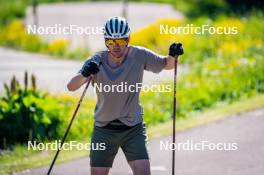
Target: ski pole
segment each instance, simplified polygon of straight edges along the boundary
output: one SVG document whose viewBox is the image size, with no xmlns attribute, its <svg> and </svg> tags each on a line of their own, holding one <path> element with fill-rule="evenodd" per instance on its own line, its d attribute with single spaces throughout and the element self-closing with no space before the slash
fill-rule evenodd
<svg viewBox="0 0 264 175">
<path fill-rule="evenodd" d="M 175 59 L 174 65 L 175 63 L 174 76 L 174 86 L 173 103 L 173 139 L 172 137 L 173 142 L 172 157 L 172 175 L 175 175 L 175 151 L 176 135 L 176 109 L 177 105 L 176 92 L 177 75 L 177 71 L 178 55 Z"/>
<path fill-rule="evenodd" d="M 90 82 L 92 78 L 92 76 L 88 77 L 88 80 L 84 90 L 82 94 L 75 110 L 70 122 L 62 139 L 62 140 L 61 144 L 60 144 L 58 149 L 52 162 L 47 173 L 47 175 L 50 175 L 52 169 L 59 154 L 62 147 L 67 136 L 71 126 L 74 120 L 79 108 L 82 101 L 89 86 Z"/>
</svg>

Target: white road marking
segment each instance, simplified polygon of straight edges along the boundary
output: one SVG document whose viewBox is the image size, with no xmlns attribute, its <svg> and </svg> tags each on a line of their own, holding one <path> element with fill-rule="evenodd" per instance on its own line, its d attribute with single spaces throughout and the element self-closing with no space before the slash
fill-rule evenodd
<svg viewBox="0 0 264 175">
<path fill-rule="evenodd" d="M 166 171 L 167 170 L 165 166 L 151 166 L 151 171 Z"/>
</svg>

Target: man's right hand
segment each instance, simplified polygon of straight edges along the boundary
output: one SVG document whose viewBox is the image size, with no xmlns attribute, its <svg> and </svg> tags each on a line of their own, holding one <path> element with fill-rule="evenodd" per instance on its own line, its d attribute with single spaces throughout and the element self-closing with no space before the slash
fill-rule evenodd
<svg viewBox="0 0 264 175">
<path fill-rule="evenodd" d="M 173 57 L 175 57 L 183 54 L 184 52 L 182 45 L 182 43 L 177 42 L 172 44 L 171 45 L 169 49 L 169 55 Z"/>
<path fill-rule="evenodd" d="M 93 61 L 90 62 L 86 65 L 84 67 L 82 71 L 81 70 L 81 74 L 85 77 L 90 77 L 88 76 L 93 75 L 99 72 L 99 64 Z"/>
</svg>

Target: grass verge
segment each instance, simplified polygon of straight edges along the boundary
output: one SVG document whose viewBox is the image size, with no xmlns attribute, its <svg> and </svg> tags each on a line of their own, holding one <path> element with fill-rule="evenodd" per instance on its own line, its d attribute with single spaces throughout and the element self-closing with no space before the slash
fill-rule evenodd
<svg viewBox="0 0 264 175">
<path fill-rule="evenodd" d="M 216 105 L 212 108 L 200 113 L 194 113 L 190 114 L 190 117 L 177 120 L 177 131 L 184 131 L 184 130 L 212 122 L 223 119 L 227 117 L 236 115 L 245 112 L 253 110 L 264 107 L 264 95 L 257 95 L 249 98 L 245 98 L 231 104 L 224 103 L 220 103 Z M 39 167 L 49 165 L 55 153 L 55 151 L 50 152 L 46 151 L 39 152 L 35 151 L 28 151 L 26 146 L 16 146 L 12 152 L 2 152 L 0 158 L 0 175 L 10 174 L 14 172 L 22 171 L 27 169 Z M 171 134 L 172 120 L 164 123 L 148 127 L 148 134 L 150 138 L 156 138 L 167 135 Z M 88 157 L 89 151 L 84 151 L 73 150 L 71 151 L 62 151 L 56 163 L 61 163 L 70 160 L 86 156 Z M 85 141 L 81 141 L 79 142 L 85 143 Z"/>
<path fill-rule="evenodd" d="M 241 114 L 242 113 L 258 109 L 264 107 L 264 95 L 260 94 L 257 95 L 249 98 L 245 98 L 231 104 L 225 103 L 220 103 L 211 108 L 200 113 L 193 113 L 188 117 L 177 120 L 176 126 L 176 130 L 179 132 L 183 131 L 187 129 L 195 127 L 212 122 L 213 122 L 224 119 L 224 118 Z M 150 126 L 148 129 L 148 134 L 150 138 L 157 138 L 159 137 L 168 135 L 172 133 L 172 129 L 167 130 L 169 129 L 167 128 L 172 128 L 172 120 L 169 121 L 155 126 Z"/>
</svg>

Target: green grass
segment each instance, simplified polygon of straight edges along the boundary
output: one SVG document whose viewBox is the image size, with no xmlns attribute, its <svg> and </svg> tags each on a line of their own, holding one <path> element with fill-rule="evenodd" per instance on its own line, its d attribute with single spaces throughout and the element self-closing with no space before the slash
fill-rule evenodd
<svg viewBox="0 0 264 175">
<path fill-rule="evenodd" d="M 220 103 L 216 105 L 212 108 L 205 111 L 201 113 L 193 113 L 188 117 L 177 120 L 177 131 L 184 131 L 184 130 L 212 122 L 226 118 L 234 115 L 264 107 L 264 95 L 257 95 L 249 98 L 245 98 L 231 104 L 225 103 Z M 0 175 L 4 175 L 9 174 L 13 172 L 21 171 L 26 169 L 39 167 L 49 165 L 56 151 L 49 152 L 45 151 L 41 152 L 32 151 L 28 151 L 26 147 L 17 145 L 12 152 L 6 152 L 1 154 L 0 161 Z M 167 135 L 171 134 L 172 129 L 172 120 L 164 123 L 155 125 L 148 128 L 148 134 L 151 139 L 156 138 Z M 59 163 L 78 158 L 85 156 L 88 157 L 89 151 L 84 151 L 73 150 L 71 151 L 62 151 L 57 161 Z M 86 141 L 79 141 L 83 143 Z"/>
<path fill-rule="evenodd" d="M 257 95 L 249 98 L 242 99 L 239 101 L 235 102 L 231 104 L 225 103 L 220 103 L 209 109 L 204 111 L 205 112 L 198 113 L 198 112 L 190 114 L 190 116 L 186 118 L 182 118 L 176 121 L 176 131 L 180 132 L 190 128 L 196 127 L 202 125 L 224 119 L 224 118 L 232 116 L 235 116 L 242 113 L 264 107 L 264 96 L 262 93 L 261 95 Z M 148 134 L 150 138 L 157 138 L 159 137 L 168 135 L 172 133 L 172 129 L 168 130 L 168 128 L 172 128 L 172 120 L 169 121 L 155 126 L 150 126 L 148 130 Z"/>
<path fill-rule="evenodd" d="M 57 151 L 42 151 L 42 152 L 31 150 L 27 150 L 27 146 L 16 145 L 13 151 L 11 152 L 7 152 L 3 153 L 0 158 L 0 175 L 4 175 L 11 174 L 15 172 L 19 172 L 27 169 L 40 167 L 45 165 L 49 165 L 51 162 L 56 152 Z M 88 156 L 90 152 L 83 150 L 81 151 L 74 149 L 70 151 L 61 151 L 56 163 L 60 163 L 63 162 L 84 156 Z M 84 143 L 84 140 L 79 142 Z"/>
</svg>

